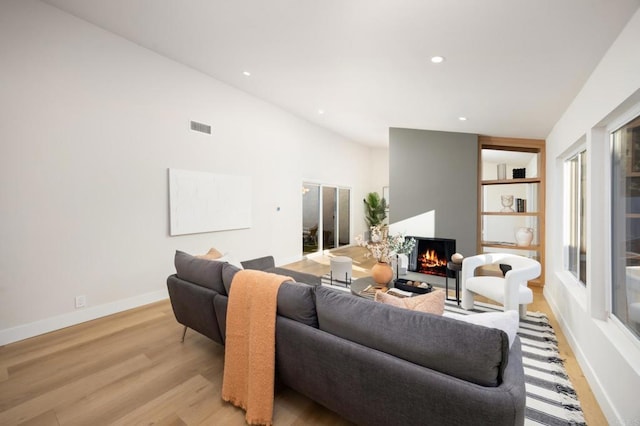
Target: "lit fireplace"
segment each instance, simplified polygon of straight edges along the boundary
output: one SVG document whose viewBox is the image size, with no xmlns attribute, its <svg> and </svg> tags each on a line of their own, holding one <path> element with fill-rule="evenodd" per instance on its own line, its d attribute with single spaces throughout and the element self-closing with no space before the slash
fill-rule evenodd
<svg viewBox="0 0 640 426">
<path fill-rule="evenodd" d="M 455 252 L 455 240 L 451 239 L 434 238 L 412 237 L 416 239 L 416 244 L 413 251 L 409 257 L 409 263 L 408 270 L 414 272 L 445 277 L 449 272 L 449 277 L 453 277 L 452 271 L 447 271 L 447 262 Z"/>
</svg>

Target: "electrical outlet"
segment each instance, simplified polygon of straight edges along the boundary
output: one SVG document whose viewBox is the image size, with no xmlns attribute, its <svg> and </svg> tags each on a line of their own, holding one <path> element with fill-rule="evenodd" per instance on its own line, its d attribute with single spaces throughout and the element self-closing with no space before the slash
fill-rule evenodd
<svg viewBox="0 0 640 426">
<path fill-rule="evenodd" d="M 76 296 L 75 299 L 75 308 L 81 308 L 86 306 L 86 296 L 82 295 L 80 296 Z"/>
</svg>

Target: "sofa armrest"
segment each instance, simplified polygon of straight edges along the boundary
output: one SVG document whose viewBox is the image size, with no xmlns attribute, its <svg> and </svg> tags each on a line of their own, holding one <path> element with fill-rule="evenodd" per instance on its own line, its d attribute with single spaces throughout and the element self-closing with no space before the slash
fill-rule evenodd
<svg viewBox="0 0 640 426">
<path fill-rule="evenodd" d="M 218 343 L 223 344 L 223 340 L 219 328 L 213 305 L 214 297 L 219 294 L 214 290 L 197 285 L 179 278 L 175 275 L 170 275 L 167 280 L 168 292 L 173 311 L 177 322 L 206 336 Z"/>
<path fill-rule="evenodd" d="M 291 270 L 285 268 L 275 267 L 267 270 L 267 272 L 271 272 L 277 274 L 291 277 L 295 281 L 299 283 L 303 283 L 312 286 L 321 286 L 321 277 L 316 276 L 311 274 Z"/>
<path fill-rule="evenodd" d="M 273 256 L 266 256 L 258 258 L 244 261 L 241 262 L 243 268 L 246 269 L 266 271 L 267 270 L 275 267 L 275 261 Z"/>
</svg>

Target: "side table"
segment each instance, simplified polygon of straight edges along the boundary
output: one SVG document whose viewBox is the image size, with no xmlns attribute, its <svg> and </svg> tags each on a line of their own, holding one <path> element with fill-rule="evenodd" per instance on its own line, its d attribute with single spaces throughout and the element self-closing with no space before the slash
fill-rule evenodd
<svg viewBox="0 0 640 426">
<path fill-rule="evenodd" d="M 376 284 L 372 277 L 369 276 L 361 278 L 352 281 L 350 288 L 352 294 L 361 297 L 369 299 L 374 300 L 375 292 L 368 293 L 364 293 L 365 289 L 370 286 L 375 286 Z M 389 288 L 393 287 L 393 281 L 389 284 Z"/>
<path fill-rule="evenodd" d="M 455 263 L 450 260 L 447 264 L 447 271 L 453 271 L 455 278 L 455 299 L 449 298 L 448 293 L 449 274 L 447 273 L 445 285 L 446 289 L 447 297 L 446 295 L 447 300 L 454 301 L 454 299 L 459 306 L 460 304 L 460 294 L 459 277 L 459 273 L 462 268 L 462 263 Z"/>
</svg>

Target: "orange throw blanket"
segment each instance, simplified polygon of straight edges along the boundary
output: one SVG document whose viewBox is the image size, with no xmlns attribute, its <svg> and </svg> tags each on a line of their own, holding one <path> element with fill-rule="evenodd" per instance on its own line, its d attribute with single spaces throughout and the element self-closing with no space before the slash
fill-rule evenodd
<svg viewBox="0 0 640 426">
<path fill-rule="evenodd" d="M 224 373 L 223 378 L 222 399 L 245 410 L 247 423 L 253 425 L 258 424 L 271 425 L 273 414 L 275 363 L 275 326 L 278 290 L 282 282 L 292 279 L 288 277 L 254 270 L 243 270 L 236 273 L 232 281 L 227 312 Z"/>
</svg>

